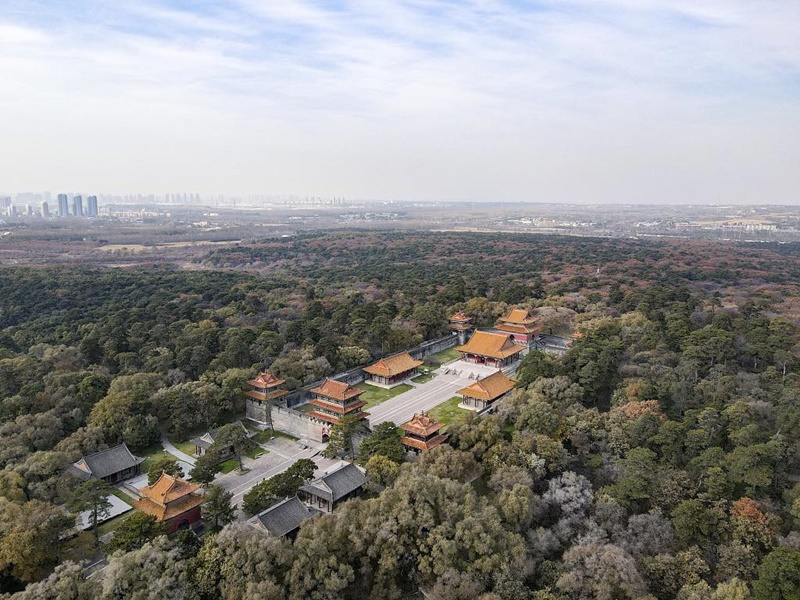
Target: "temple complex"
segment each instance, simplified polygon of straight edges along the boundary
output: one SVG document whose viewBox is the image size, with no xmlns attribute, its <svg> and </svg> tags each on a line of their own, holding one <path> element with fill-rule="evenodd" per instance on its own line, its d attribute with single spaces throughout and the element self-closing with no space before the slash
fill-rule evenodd
<svg viewBox="0 0 800 600">
<path fill-rule="evenodd" d="M 459 342 L 461 345 L 465 344 L 468 332 L 473 329 L 471 318 L 467 316 L 462 312 L 456 312 L 449 318 L 449 328 L 459 335 Z"/>
<path fill-rule="evenodd" d="M 536 327 L 536 318 L 531 315 L 529 310 L 525 308 L 513 308 L 505 315 L 500 318 L 493 328 L 501 332 L 510 335 L 512 341 L 519 344 L 530 345 L 538 336 L 538 331 Z"/>
<path fill-rule="evenodd" d="M 458 406 L 470 410 L 481 412 L 488 409 L 491 410 L 497 402 L 514 388 L 515 383 L 500 370 L 489 376 L 479 380 L 467 387 L 461 389 L 456 393 L 461 396 L 463 400 Z"/>
<path fill-rule="evenodd" d="M 393 387 L 412 377 L 416 376 L 418 367 L 423 364 L 423 361 L 417 360 L 412 357 L 407 353 L 401 353 L 389 357 L 380 359 L 375 363 L 363 369 L 367 374 L 366 382 L 383 387 Z"/>
<path fill-rule="evenodd" d="M 406 423 L 399 426 L 406 432 L 400 441 L 405 448 L 418 453 L 424 450 L 429 450 L 447 441 L 448 435 L 440 433 L 443 424 L 437 423 L 427 414 L 423 412 L 415 415 Z"/>
<path fill-rule="evenodd" d="M 140 489 L 143 498 L 133 502 L 134 507 L 146 514 L 155 516 L 157 521 L 165 523 L 169 533 L 188 528 L 201 521 L 201 506 L 203 502 L 203 497 L 196 493 L 200 486 L 180 479 L 163 472 L 160 478 L 153 484 Z"/>
<path fill-rule="evenodd" d="M 467 344 L 454 348 L 462 354 L 462 360 L 477 364 L 483 364 L 499 368 L 506 367 L 519 359 L 524 347 L 514 342 L 509 334 L 505 334 L 476 331 Z"/>
<path fill-rule="evenodd" d="M 315 407 L 308 415 L 334 425 L 339 423 L 342 417 L 346 415 L 353 415 L 359 418 L 366 418 L 369 414 L 360 410 L 367 404 L 358 398 L 364 391 L 346 383 L 330 379 L 326 379 L 319 387 L 310 390 L 314 397 L 308 402 Z"/>
<path fill-rule="evenodd" d="M 268 372 L 262 372 L 254 379 L 247 382 L 253 389 L 244 393 L 246 397 L 246 415 L 248 419 L 264 424 L 270 423 L 270 404 L 275 400 L 289 393 L 281 388 L 285 381 L 277 378 L 272 374 Z"/>
</svg>

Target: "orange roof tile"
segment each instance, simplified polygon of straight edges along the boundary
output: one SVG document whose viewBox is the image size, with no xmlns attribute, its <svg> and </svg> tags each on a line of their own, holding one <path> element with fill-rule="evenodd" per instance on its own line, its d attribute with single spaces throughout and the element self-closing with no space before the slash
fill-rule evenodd
<svg viewBox="0 0 800 600">
<path fill-rule="evenodd" d="M 404 430 L 421 436 L 428 436 L 442 428 L 444 425 L 435 421 L 427 414 L 423 412 L 418 414 L 415 413 L 411 420 L 399 426 Z"/>
<path fill-rule="evenodd" d="M 318 411 L 309 411 L 308 415 L 324 421 L 328 422 L 332 424 L 337 424 L 341 422 L 339 418 L 333 415 L 332 415 Z M 350 413 L 351 416 L 354 416 L 360 419 L 366 418 L 370 414 L 366 412 L 357 412 L 355 413 Z"/>
<path fill-rule="evenodd" d="M 467 353 L 499 359 L 504 359 L 519 353 L 523 350 L 522 346 L 516 344 L 511 340 L 509 335 L 485 332 L 483 331 L 476 331 L 466 345 L 456 347 L 455 349 L 460 352 Z"/>
<path fill-rule="evenodd" d="M 144 496 L 159 504 L 167 504 L 183 497 L 194 493 L 200 486 L 196 484 L 187 482 L 171 475 L 163 471 L 158 480 L 152 485 L 141 488 L 140 491 Z"/>
<path fill-rule="evenodd" d="M 536 327 L 533 325 L 524 325 L 512 323 L 498 323 L 495 325 L 495 329 L 505 332 L 514 333 L 521 333 L 528 334 L 536 332 Z"/>
<path fill-rule="evenodd" d="M 524 308 L 513 308 L 505 315 L 500 318 L 499 322 L 521 325 L 528 325 L 536 322 L 536 318 L 531 315 L 529 310 Z"/>
<path fill-rule="evenodd" d="M 407 353 L 396 354 L 396 355 L 381 359 L 372 365 L 364 368 L 364 371 L 371 374 L 386 377 L 391 377 L 409 371 L 418 367 L 423 364 L 423 361 L 417 360 L 412 357 Z"/>
<path fill-rule="evenodd" d="M 274 390 L 265 394 L 265 393 L 253 391 L 248 391 L 244 392 L 244 395 L 254 399 L 262 401 L 266 401 L 278 398 L 289 393 L 285 390 Z"/>
<path fill-rule="evenodd" d="M 462 312 L 458 312 L 454 313 L 449 319 L 450 321 L 457 322 L 466 322 L 471 321 L 471 318 L 466 315 Z"/>
<path fill-rule="evenodd" d="M 337 400 L 343 401 L 363 394 L 365 390 L 361 390 L 346 383 L 326 378 L 324 382 L 318 387 L 310 390 L 312 393 Z"/>
<path fill-rule="evenodd" d="M 255 379 L 248 381 L 248 384 L 254 387 L 262 389 L 267 389 L 272 387 L 276 387 L 285 383 L 285 380 L 279 379 L 269 372 L 263 371 L 257 375 Z"/>
<path fill-rule="evenodd" d="M 341 404 L 326 401 L 319 399 L 314 399 L 309 402 L 309 404 L 335 412 L 342 414 L 356 410 L 366 405 L 367 401 L 359 401 L 348 403 L 345 407 Z"/>
<path fill-rule="evenodd" d="M 411 447 L 422 450 L 429 450 L 441 444 L 447 440 L 449 436 L 446 434 L 442 434 L 426 441 L 409 437 L 403 437 L 400 439 L 401 443 L 405 446 Z"/>
<path fill-rule="evenodd" d="M 204 500 L 202 496 L 193 494 L 172 502 L 165 506 L 159 504 L 148 498 L 144 498 L 132 502 L 133 506 L 144 513 L 155 516 L 157 520 L 163 522 L 183 514 L 196 507 L 202 504 Z"/>
<path fill-rule="evenodd" d="M 470 385 L 456 392 L 460 395 L 487 401 L 492 401 L 502 396 L 514 388 L 515 383 L 502 372 L 498 370 L 497 372 Z"/>
</svg>

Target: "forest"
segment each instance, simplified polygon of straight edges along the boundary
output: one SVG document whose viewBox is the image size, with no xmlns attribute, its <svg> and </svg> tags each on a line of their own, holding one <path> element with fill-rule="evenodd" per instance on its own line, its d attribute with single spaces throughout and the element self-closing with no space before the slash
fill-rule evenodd
<svg viewBox="0 0 800 600">
<path fill-rule="evenodd" d="M 333 231 L 210 251 L 187 270 L 165 262 L 128 269 L 81 266 L 1 268 L 0 278 L 0 591 L 13 600 L 164 599 L 403 599 L 424 593 L 438 600 L 672 600 L 764 600 L 800 598 L 800 309 L 800 247 L 793 245 L 745 245 L 669 240 L 624 240 L 500 234 Z M 93 554 L 91 532 L 73 536 L 74 514 L 69 507 L 76 481 L 64 468 L 85 454 L 125 442 L 133 452 L 145 452 L 166 432 L 177 441 L 242 416 L 245 381 L 266 367 L 294 388 L 448 333 L 447 316 L 461 310 L 486 327 L 514 304 L 535 310 L 544 333 L 579 333 L 565 356 L 530 351 L 517 372 L 518 387 L 493 415 L 465 418 L 448 426 L 449 443 L 409 462 L 389 430 L 376 431 L 360 449 L 370 482 L 369 494 L 304 523 L 295 541 L 271 537 L 240 523 L 210 529 L 203 539 L 154 531 L 140 533 L 137 543 L 108 548 L 108 565 L 100 575 L 86 579 L 85 562 Z"/>
</svg>

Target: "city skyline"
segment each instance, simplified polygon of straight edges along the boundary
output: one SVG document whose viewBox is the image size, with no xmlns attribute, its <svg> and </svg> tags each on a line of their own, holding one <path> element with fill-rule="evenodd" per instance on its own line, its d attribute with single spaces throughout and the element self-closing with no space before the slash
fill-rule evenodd
<svg viewBox="0 0 800 600">
<path fill-rule="evenodd" d="M 161 1 L 132 5 L 11 0 L 0 8 L 0 75 L 9 91 L 0 114 L 4 136 L 1 185 L 5 190 L 80 189 L 87 184 L 103 190 L 191 189 L 204 196 L 253 194 L 342 197 L 378 200 L 507 201 L 586 203 L 793 204 L 800 202 L 800 40 L 800 6 L 784 2 L 627 0 L 543 2 L 313 2 L 308 0 L 234 1 L 193 6 Z"/>
</svg>

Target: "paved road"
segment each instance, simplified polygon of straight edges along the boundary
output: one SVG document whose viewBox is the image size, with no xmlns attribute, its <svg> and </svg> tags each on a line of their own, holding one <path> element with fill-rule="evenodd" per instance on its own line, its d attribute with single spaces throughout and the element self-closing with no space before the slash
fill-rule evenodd
<svg viewBox="0 0 800 600">
<path fill-rule="evenodd" d="M 220 486 L 233 493 L 232 504 L 236 506 L 240 505 L 244 494 L 258 483 L 286 470 L 298 460 L 305 458 L 312 459 L 317 465 L 319 474 L 338 461 L 326 459 L 318 455 L 320 451 L 320 447 L 304 448 L 296 442 L 282 438 L 275 438 L 262 446 L 270 452 L 256 459 L 244 458 L 244 466 L 250 470 L 246 474 L 240 474 L 236 470 L 218 477 L 213 483 Z"/>
<path fill-rule="evenodd" d="M 179 459 L 193 466 L 195 465 L 196 460 L 197 459 L 181 451 L 172 444 L 169 441 L 166 437 L 162 437 L 161 444 L 164 449 L 165 450 Z"/>
<path fill-rule="evenodd" d="M 456 361 L 436 370 L 436 376 L 430 381 L 392 398 L 378 405 L 368 409 L 371 428 L 384 421 L 392 421 L 398 425 L 410 420 L 415 413 L 429 410 L 453 397 L 459 389 L 474 383 L 475 378 L 469 378 L 470 374 L 477 375 L 484 377 L 496 371 L 492 368 Z M 450 373 L 445 372 L 450 369 Z"/>
</svg>

